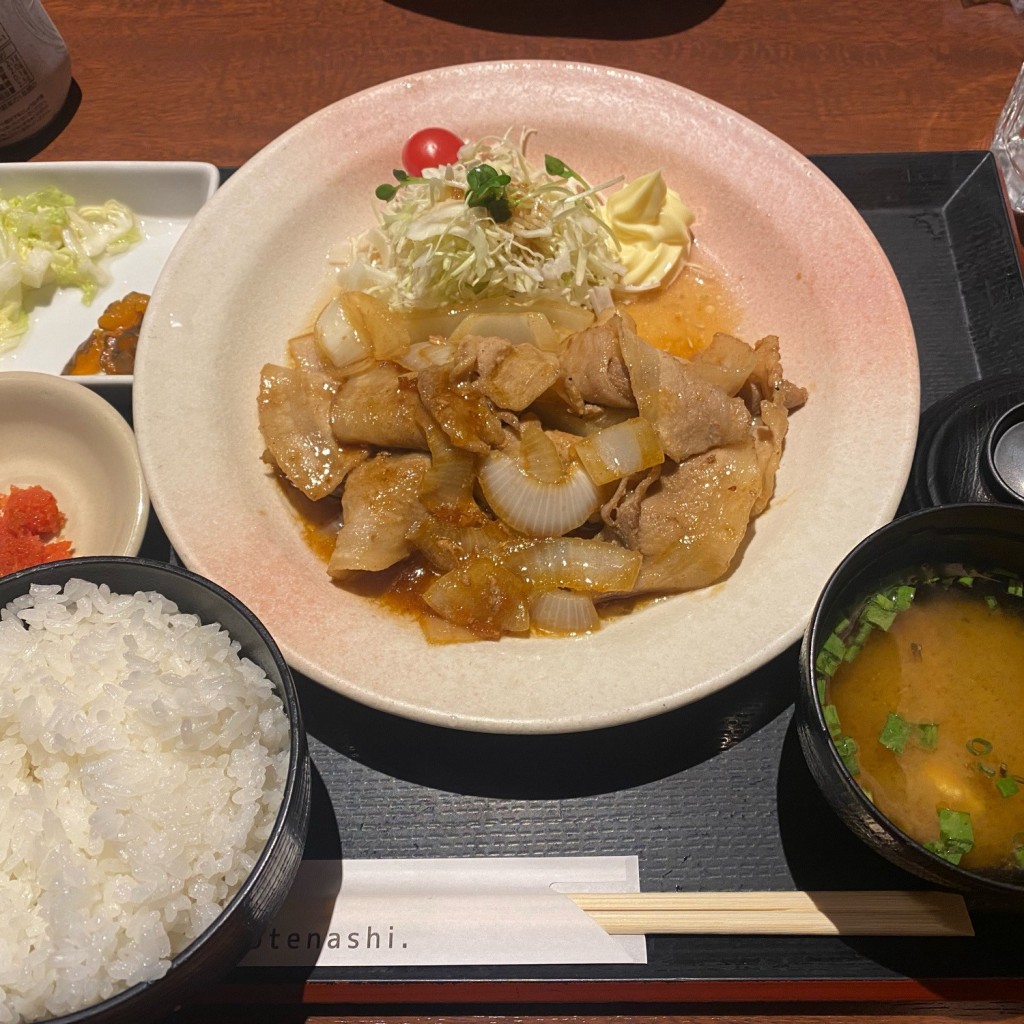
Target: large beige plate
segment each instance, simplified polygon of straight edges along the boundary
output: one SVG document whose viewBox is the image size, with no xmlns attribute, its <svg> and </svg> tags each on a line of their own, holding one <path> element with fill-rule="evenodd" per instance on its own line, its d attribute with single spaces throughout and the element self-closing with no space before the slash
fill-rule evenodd
<svg viewBox="0 0 1024 1024">
<path fill-rule="evenodd" d="M 242 167 L 195 217 L 172 254 L 153 294 L 136 363 L 134 423 L 154 505 L 175 548 L 187 565 L 231 590 L 263 619 L 295 669 L 350 698 L 411 719 L 472 730 L 529 733 L 582 730 L 635 720 L 692 702 L 742 677 L 797 641 L 825 579 L 853 545 L 893 516 L 909 472 L 918 421 L 919 385 L 915 340 L 900 288 L 872 233 L 841 193 L 802 156 L 756 125 L 708 99 L 666 82 L 611 68 L 552 62 L 499 62 L 443 68 L 397 80 L 339 101 L 292 128 Z M 408 134 L 435 123 L 470 138 L 525 126 L 538 130 L 530 151 L 536 160 L 551 151 L 593 181 L 660 168 L 695 210 L 698 253 L 726 268 L 744 309 L 740 333 L 749 340 L 778 333 L 788 377 L 809 388 L 810 400 L 793 418 L 775 497 L 727 580 L 704 591 L 671 597 L 608 623 L 595 635 L 574 639 L 520 638 L 466 645 L 429 646 L 415 624 L 331 583 L 261 459 L 255 399 L 261 365 L 284 359 L 287 338 L 307 327 L 329 288 L 328 250 L 372 222 L 375 186 L 389 179 Z"/>
</svg>

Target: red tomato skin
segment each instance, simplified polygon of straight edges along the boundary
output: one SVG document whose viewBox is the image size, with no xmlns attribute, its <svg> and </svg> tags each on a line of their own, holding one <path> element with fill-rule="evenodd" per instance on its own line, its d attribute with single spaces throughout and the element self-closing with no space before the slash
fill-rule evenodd
<svg viewBox="0 0 1024 1024">
<path fill-rule="evenodd" d="M 424 168 L 441 166 L 457 162 L 459 149 L 464 145 L 463 140 L 447 129 L 436 127 L 429 127 L 415 132 L 405 143 L 402 150 L 402 164 L 407 173 L 413 176 L 420 176 Z"/>
</svg>

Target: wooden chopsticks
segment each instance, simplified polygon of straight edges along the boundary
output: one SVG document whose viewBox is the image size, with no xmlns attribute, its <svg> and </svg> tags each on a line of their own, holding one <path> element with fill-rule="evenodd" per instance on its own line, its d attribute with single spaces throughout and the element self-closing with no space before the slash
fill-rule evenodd
<svg viewBox="0 0 1024 1024">
<path fill-rule="evenodd" d="M 952 893 L 928 891 L 769 891 L 761 892 L 605 893 L 569 894 L 570 898 L 610 934 L 747 934 L 957 936 L 970 936 L 975 933 L 963 897 Z"/>
</svg>

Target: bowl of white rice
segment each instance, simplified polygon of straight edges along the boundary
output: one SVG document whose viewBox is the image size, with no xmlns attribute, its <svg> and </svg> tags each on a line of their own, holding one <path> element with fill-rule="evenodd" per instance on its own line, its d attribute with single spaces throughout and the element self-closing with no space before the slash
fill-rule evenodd
<svg viewBox="0 0 1024 1024">
<path fill-rule="evenodd" d="M 252 947 L 281 906 L 298 870 L 309 822 L 310 762 L 294 681 L 271 636 L 251 612 L 225 590 L 181 567 L 133 557 L 94 557 L 43 564 L 0 579 L 0 932 L 0 1024 L 48 1020 L 101 1022 L 158 1018 L 231 969 Z"/>
</svg>

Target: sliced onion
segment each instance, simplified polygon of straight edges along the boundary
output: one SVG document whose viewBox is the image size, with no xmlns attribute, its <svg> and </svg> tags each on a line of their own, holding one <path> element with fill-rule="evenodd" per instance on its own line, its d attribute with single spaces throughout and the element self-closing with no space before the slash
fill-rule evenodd
<svg viewBox="0 0 1024 1024">
<path fill-rule="evenodd" d="M 620 348 L 629 373 L 631 389 L 640 414 L 656 425 L 660 409 L 660 367 L 661 357 L 659 351 L 645 341 L 639 338 L 631 331 L 622 331 L 620 337 Z"/>
<path fill-rule="evenodd" d="M 523 632 L 529 629 L 528 588 L 523 581 L 503 567 L 486 558 L 479 558 L 459 566 L 431 583 L 422 596 L 431 609 L 444 618 L 473 632 L 482 638 L 497 639 L 504 632 Z"/>
<path fill-rule="evenodd" d="M 458 449 L 458 456 L 439 462 L 434 462 L 424 475 L 420 496 L 423 506 L 442 519 L 462 525 L 470 523 L 476 519 L 479 511 L 472 498 L 475 479 L 475 460 L 471 453 Z"/>
<path fill-rule="evenodd" d="M 590 309 L 568 303 L 551 300 L 541 300 L 530 304 L 531 308 L 545 315 L 557 331 L 561 331 L 565 336 L 581 331 L 592 325 L 595 319 L 594 314 Z"/>
<path fill-rule="evenodd" d="M 483 459 L 479 472 L 480 485 L 486 500 L 497 516 L 514 529 L 529 536 L 542 537 L 559 536 L 579 527 L 598 509 L 601 503 L 600 491 L 580 464 L 574 463 L 557 483 L 545 482 L 527 474 L 512 458 L 495 450 Z"/>
<path fill-rule="evenodd" d="M 589 595 L 565 590 L 552 590 L 538 593 L 530 604 L 531 625 L 537 630 L 557 635 L 572 636 L 591 633 L 600 628 L 600 620 L 593 602 Z"/>
<path fill-rule="evenodd" d="M 432 366 L 444 365 L 452 359 L 452 350 L 445 344 L 433 340 L 413 343 L 406 351 L 396 356 L 393 360 L 406 369 L 416 372 Z"/>
<path fill-rule="evenodd" d="M 573 450 L 595 483 L 600 485 L 623 478 L 663 463 L 665 457 L 663 448 L 657 432 L 648 420 L 642 417 L 635 417 L 606 428 L 579 441 L 574 445 Z"/>
<path fill-rule="evenodd" d="M 716 333 L 708 346 L 698 352 L 691 361 L 691 365 L 698 376 L 726 392 L 730 397 L 736 395 L 758 365 L 754 349 L 742 341 L 728 334 Z"/>
<path fill-rule="evenodd" d="M 338 300 L 351 327 L 377 360 L 393 359 L 409 348 L 410 334 L 404 317 L 390 308 L 381 300 L 364 292 L 353 291 L 341 293 Z"/>
<path fill-rule="evenodd" d="M 459 525 L 469 525 L 480 521 L 481 512 L 473 497 L 475 482 L 475 456 L 470 452 L 452 445 L 443 431 L 432 425 L 427 431 L 427 441 L 431 454 L 431 463 L 422 480 L 419 498 L 424 507 L 440 519 Z"/>
<path fill-rule="evenodd" d="M 427 643 L 438 645 L 471 642 L 478 642 L 480 638 L 477 634 L 466 628 L 432 614 L 423 614 L 420 619 L 420 625 Z"/>
<path fill-rule="evenodd" d="M 317 345 L 324 356 L 336 367 L 343 368 L 370 357 L 372 353 L 369 347 L 355 330 L 349 320 L 339 298 L 336 297 L 329 302 L 320 313 L 314 325 L 314 337 Z"/>
<path fill-rule="evenodd" d="M 539 591 L 558 588 L 579 591 L 606 592 L 631 590 L 640 571 L 642 560 L 640 553 L 609 542 L 571 537 L 559 537 L 539 541 L 511 552 L 502 559 L 504 565 Z"/>
<path fill-rule="evenodd" d="M 544 317 L 559 340 L 588 327 L 594 322 L 594 313 L 589 309 L 556 300 L 541 300 L 529 303 L 527 307 L 511 298 L 493 297 L 475 302 L 462 307 L 437 311 L 413 311 L 405 316 L 411 342 L 426 340 L 434 334 L 447 338 L 454 333 L 465 318 L 471 315 L 491 315 L 520 314 L 525 311 Z"/>
<path fill-rule="evenodd" d="M 427 341 L 432 338 L 447 339 L 468 312 L 464 307 L 448 309 L 423 311 L 414 309 L 406 314 L 406 321 L 410 334 L 411 344 Z"/>
<path fill-rule="evenodd" d="M 589 297 L 591 307 L 597 317 L 605 311 L 614 307 L 615 303 L 609 288 L 605 286 L 596 286 L 591 289 Z"/>
<path fill-rule="evenodd" d="M 555 444 L 545 432 L 539 421 L 526 419 L 521 425 L 520 461 L 526 473 L 546 483 L 556 483 L 565 476 L 565 467 Z"/>
<path fill-rule="evenodd" d="M 556 333 L 551 323 L 544 314 L 526 310 L 516 310 L 507 312 L 485 313 L 480 312 L 467 314 L 449 336 L 449 341 L 453 343 L 468 335 L 503 338 L 515 345 L 529 344 L 546 351 L 556 351 L 561 343 L 561 336 Z"/>
</svg>

